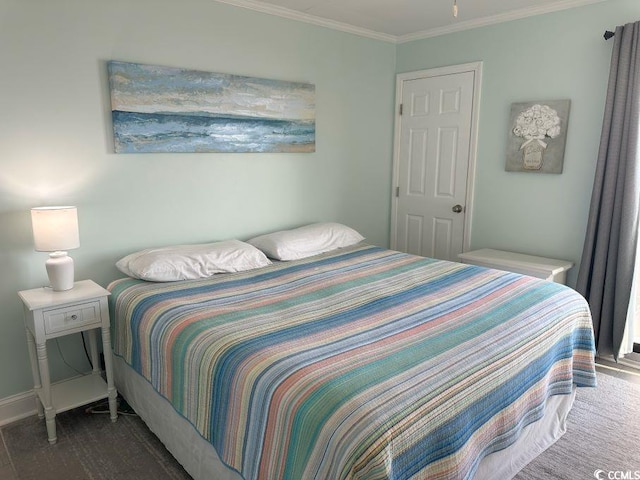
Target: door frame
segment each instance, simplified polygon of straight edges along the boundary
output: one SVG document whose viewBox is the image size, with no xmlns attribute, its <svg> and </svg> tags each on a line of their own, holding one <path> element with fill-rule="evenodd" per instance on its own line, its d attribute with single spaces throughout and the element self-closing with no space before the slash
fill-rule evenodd
<svg viewBox="0 0 640 480">
<path fill-rule="evenodd" d="M 469 151 L 469 160 L 467 176 L 463 241 L 463 252 L 469 251 L 470 247 L 476 168 L 478 136 L 479 111 L 483 61 L 479 61 L 464 64 L 441 67 L 418 71 L 396 74 L 396 91 L 394 141 L 392 180 L 391 229 L 390 236 L 390 249 L 397 250 L 397 217 L 398 199 L 396 192 L 399 185 L 400 151 L 401 120 L 400 107 L 402 101 L 403 83 L 407 81 L 459 73 L 474 72 L 473 94 Z"/>
</svg>

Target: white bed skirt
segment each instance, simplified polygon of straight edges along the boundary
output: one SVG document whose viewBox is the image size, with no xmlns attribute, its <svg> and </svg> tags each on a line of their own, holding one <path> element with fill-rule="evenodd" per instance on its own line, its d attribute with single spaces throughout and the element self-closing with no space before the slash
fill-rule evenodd
<svg viewBox="0 0 640 480">
<path fill-rule="evenodd" d="M 129 366 L 119 357 L 114 356 L 115 383 L 118 391 L 190 475 L 197 480 L 242 480 L 240 474 L 224 465 L 215 450 L 184 417 L 178 414 L 171 404 L 154 390 L 150 383 Z M 524 428 L 519 439 L 510 447 L 487 456 L 481 462 L 473 480 L 510 479 L 532 460 L 554 443 L 565 433 L 567 416 L 573 404 L 576 391 L 575 386 L 571 395 L 554 395 L 548 399 L 544 418 Z"/>
</svg>

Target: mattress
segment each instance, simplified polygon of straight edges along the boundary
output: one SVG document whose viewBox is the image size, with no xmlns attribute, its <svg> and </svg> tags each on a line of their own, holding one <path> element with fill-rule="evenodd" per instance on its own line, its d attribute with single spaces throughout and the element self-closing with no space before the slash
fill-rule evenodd
<svg viewBox="0 0 640 480">
<path fill-rule="evenodd" d="M 588 307 L 583 298 L 567 287 L 521 275 L 418 257 L 362 244 L 303 260 L 276 264 L 255 271 L 217 276 L 206 280 L 160 284 L 124 279 L 110 284 L 114 354 L 140 376 L 213 448 L 222 463 L 245 479 L 308 478 L 472 478 L 484 457 L 514 444 L 525 427 L 543 417 L 551 396 L 572 394 L 573 386 L 595 386 L 593 335 Z"/>
<path fill-rule="evenodd" d="M 191 476 L 197 480 L 243 480 L 239 474 L 222 463 L 215 450 L 184 417 L 178 414 L 171 404 L 154 390 L 150 383 L 129 366 L 121 357 L 115 357 L 114 362 L 114 374 L 119 393 L 125 398 L 135 411 Z M 567 418 L 575 400 L 576 391 L 575 387 L 571 395 L 553 395 L 546 400 L 543 418 L 524 427 L 515 442 L 506 448 L 485 456 L 481 461 L 472 480 L 510 480 L 526 465 L 559 439 L 567 431 Z"/>
</svg>

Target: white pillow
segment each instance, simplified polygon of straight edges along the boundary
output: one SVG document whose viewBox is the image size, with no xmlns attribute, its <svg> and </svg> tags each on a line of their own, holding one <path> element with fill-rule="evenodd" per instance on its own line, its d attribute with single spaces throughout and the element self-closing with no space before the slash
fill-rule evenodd
<svg viewBox="0 0 640 480">
<path fill-rule="evenodd" d="M 164 282 L 205 278 L 218 273 L 237 272 L 263 267 L 271 263 L 261 251 L 246 243 L 236 240 L 230 240 L 221 242 L 206 244 L 182 245 L 148 249 L 128 255 L 117 262 L 116 267 L 123 273 L 131 277 L 149 281 Z"/>
<path fill-rule="evenodd" d="M 300 259 L 356 244 L 365 239 L 358 232 L 344 225 L 337 223 L 317 223 L 290 230 L 280 231 L 255 237 L 246 242 L 263 251 L 268 257 L 283 261 Z"/>
</svg>

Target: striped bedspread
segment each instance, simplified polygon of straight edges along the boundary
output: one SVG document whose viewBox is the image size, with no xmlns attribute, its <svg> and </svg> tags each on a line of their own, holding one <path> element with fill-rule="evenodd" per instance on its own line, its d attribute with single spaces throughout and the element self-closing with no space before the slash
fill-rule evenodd
<svg viewBox="0 0 640 480">
<path fill-rule="evenodd" d="M 533 278 L 461 264 L 427 259 L 362 244 L 296 262 L 280 263 L 250 272 L 220 275 L 207 280 L 161 284 L 125 279 L 110 284 L 114 351 L 146 379 L 211 443 L 225 463 L 248 479 L 471 479 L 481 458 L 514 442 L 523 427 L 541 417 L 548 396 L 571 393 L 572 385 L 595 386 L 593 333 L 586 300 L 567 287 Z"/>
</svg>

